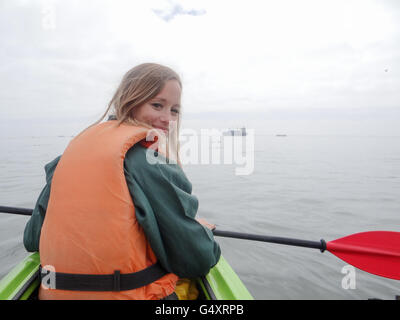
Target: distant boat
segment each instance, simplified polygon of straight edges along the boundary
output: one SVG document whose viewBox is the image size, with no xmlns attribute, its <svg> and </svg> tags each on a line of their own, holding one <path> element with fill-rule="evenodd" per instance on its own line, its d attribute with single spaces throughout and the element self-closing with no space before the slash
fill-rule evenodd
<svg viewBox="0 0 400 320">
<path fill-rule="evenodd" d="M 276 137 L 285 137 L 288 135 L 284 134 L 276 134 Z"/>
<path fill-rule="evenodd" d="M 228 130 L 223 132 L 223 135 L 226 136 L 245 136 L 247 135 L 246 128 L 244 127 L 235 129 L 230 129 Z"/>
</svg>

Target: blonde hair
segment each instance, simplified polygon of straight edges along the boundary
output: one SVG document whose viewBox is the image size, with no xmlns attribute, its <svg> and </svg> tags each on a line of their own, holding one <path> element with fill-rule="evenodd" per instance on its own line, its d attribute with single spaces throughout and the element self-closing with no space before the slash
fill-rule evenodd
<svg viewBox="0 0 400 320">
<path fill-rule="evenodd" d="M 108 114 L 112 114 L 119 124 L 124 123 L 148 128 L 152 128 L 150 125 L 139 121 L 133 118 L 133 110 L 138 107 L 157 96 L 164 86 L 167 81 L 172 80 L 177 80 L 182 90 L 182 84 L 179 75 L 169 67 L 154 63 L 143 63 L 132 68 L 124 75 L 106 110 L 99 120 L 92 124 L 89 128 L 100 123 Z M 173 141 L 167 141 L 168 145 L 167 152 L 172 149 L 169 146 L 173 145 L 173 151 L 179 164 L 180 164 L 179 155 L 179 140 L 178 142 L 180 123 L 180 112 L 178 115 L 177 130 L 173 136 Z M 168 153 L 167 156 L 173 156 Z"/>
</svg>

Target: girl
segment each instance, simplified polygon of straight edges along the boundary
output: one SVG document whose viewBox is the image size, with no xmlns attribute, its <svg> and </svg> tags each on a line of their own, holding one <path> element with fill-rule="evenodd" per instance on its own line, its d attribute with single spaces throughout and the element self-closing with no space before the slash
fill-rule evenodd
<svg viewBox="0 0 400 320">
<path fill-rule="evenodd" d="M 178 140 L 181 109 L 180 103 L 182 86 L 179 76 L 169 68 L 155 63 L 144 63 L 126 72 L 106 111 L 100 120 L 82 132 L 70 142 L 63 154 L 45 166 L 47 184 L 40 195 L 31 218 L 25 227 L 24 244 L 27 251 L 40 251 L 42 283 L 39 294 L 40 299 L 163 299 L 175 298 L 174 290 L 179 277 L 189 278 L 204 275 L 218 262 L 221 252 L 210 231 L 214 226 L 195 218 L 198 207 L 198 199 L 191 194 L 192 188 L 180 165 Z M 102 122 L 111 109 L 113 113 L 110 121 Z"/>
</svg>

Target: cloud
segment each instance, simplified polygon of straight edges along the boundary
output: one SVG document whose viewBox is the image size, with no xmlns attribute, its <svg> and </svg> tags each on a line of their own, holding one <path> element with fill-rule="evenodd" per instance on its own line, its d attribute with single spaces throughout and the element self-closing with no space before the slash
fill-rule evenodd
<svg viewBox="0 0 400 320">
<path fill-rule="evenodd" d="M 168 5 L 166 8 L 160 9 L 155 8 L 151 10 L 155 13 L 155 14 L 163 20 L 167 22 L 171 21 L 173 19 L 177 16 L 179 15 L 183 15 L 198 16 L 206 14 L 206 10 L 202 9 L 184 9 L 181 4 L 176 2 L 170 1 L 168 1 Z"/>
</svg>

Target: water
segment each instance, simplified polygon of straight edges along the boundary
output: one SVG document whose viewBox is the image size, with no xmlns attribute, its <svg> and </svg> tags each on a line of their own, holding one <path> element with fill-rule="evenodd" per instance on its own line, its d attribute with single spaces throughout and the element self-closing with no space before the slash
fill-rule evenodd
<svg viewBox="0 0 400 320">
<path fill-rule="evenodd" d="M 312 240 L 317 241 L 322 238 L 328 241 L 362 231 L 377 230 L 400 231 L 398 216 L 400 211 L 400 137 L 312 136 L 299 136 L 277 137 L 270 135 L 255 135 L 255 168 L 253 174 L 246 176 L 235 176 L 235 165 L 186 165 L 185 170 L 200 201 L 199 215 L 214 223 L 222 230 L 228 230 Z M 346 275 L 341 272 L 346 263 L 327 252 L 322 254 L 317 250 L 242 240 L 218 238 L 224 256 L 239 275 L 256 299 L 366 299 L 370 298 L 391 299 L 400 294 L 400 281 L 386 279 L 356 269 L 356 289 L 342 289 L 342 280 Z M 19 207 L 33 207 L 45 181 L 43 166 L 62 152 L 72 137 L 18 137 L 0 139 L 0 204 Z M 22 233 L 28 217 L 1 214 L 0 219 L 0 277 L 7 273 L 26 254 L 22 244 Z"/>
</svg>

